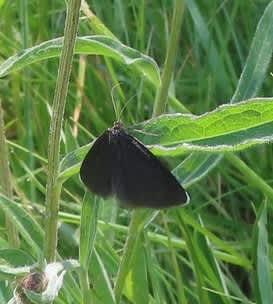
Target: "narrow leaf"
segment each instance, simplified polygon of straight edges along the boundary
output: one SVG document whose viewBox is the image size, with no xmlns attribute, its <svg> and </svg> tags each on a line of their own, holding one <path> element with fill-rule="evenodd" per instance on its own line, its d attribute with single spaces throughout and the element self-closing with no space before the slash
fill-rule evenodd
<svg viewBox="0 0 273 304">
<path fill-rule="evenodd" d="M 153 146 L 153 150 L 160 155 L 172 155 L 179 154 L 186 151 L 212 151 L 217 152 L 221 151 L 240 150 L 255 144 L 266 143 L 273 140 L 272 124 L 273 120 L 273 98 L 257 98 L 234 104 L 227 104 L 219 107 L 212 111 L 199 116 L 190 114 L 177 114 L 163 115 L 155 119 L 152 119 L 139 124 L 133 132 L 145 143 Z"/>
<path fill-rule="evenodd" d="M 0 194 L 0 208 L 9 216 L 13 219 L 16 226 L 21 235 L 33 250 L 38 257 L 40 254 L 40 248 L 42 248 L 43 236 L 43 231 L 41 227 L 31 215 L 25 211 L 25 209 L 20 205 L 4 196 L 4 195 Z"/>
<path fill-rule="evenodd" d="M 118 41 L 118 40 L 103 36 L 87 36 L 83 37 L 78 37 L 76 41 L 75 52 L 78 54 L 101 55 L 112 58 L 125 64 L 128 65 L 137 70 L 145 76 L 157 87 L 160 83 L 160 79 L 158 66 L 153 59 L 143 54 L 136 50 L 126 46 Z M 57 38 L 52 40 L 44 42 L 38 45 L 23 51 L 11 57 L 0 65 L 0 78 L 5 76 L 10 73 L 26 67 L 26 66 L 43 60 L 60 56 L 63 43 L 63 38 Z"/>
<path fill-rule="evenodd" d="M 254 256 L 255 268 L 253 272 L 254 276 L 256 297 L 257 304 L 269 304 L 273 303 L 273 299 L 272 284 L 270 268 L 269 248 L 267 228 L 267 213 L 266 204 L 263 204 L 259 212 L 256 224 L 254 230 L 255 237 L 254 242 Z"/>
</svg>

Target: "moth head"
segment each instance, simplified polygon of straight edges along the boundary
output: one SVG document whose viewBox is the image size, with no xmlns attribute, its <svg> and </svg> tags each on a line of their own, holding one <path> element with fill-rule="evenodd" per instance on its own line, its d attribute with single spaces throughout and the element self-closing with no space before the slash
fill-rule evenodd
<svg viewBox="0 0 273 304">
<path fill-rule="evenodd" d="M 121 120 L 117 120 L 119 121 L 115 121 L 112 128 L 110 129 L 115 132 L 116 131 L 118 131 L 123 128 L 123 124 Z"/>
</svg>

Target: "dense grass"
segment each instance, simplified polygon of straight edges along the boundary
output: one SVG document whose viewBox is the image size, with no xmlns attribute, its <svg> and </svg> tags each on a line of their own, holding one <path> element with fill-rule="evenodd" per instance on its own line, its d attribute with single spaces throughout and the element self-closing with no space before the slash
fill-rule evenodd
<svg viewBox="0 0 273 304">
<path fill-rule="evenodd" d="M 172 27 L 173 8 L 178 1 L 133 1 L 88 0 L 89 6 L 98 19 L 84 6 L 81 12 L 78 36 L 104 35 L 77 40 L 61 135 L 58 177 L 52 187 L 58 190 L 61 186 L 59 221 L 57 256 L 58 264 L 54 264 L 49 276 L 53 283 L 52 289 L 46 289 L 46 295 L 52 295 L 58 285 L 53 275 L 67 272 L 55 303 L 117 303 L 120 297 L 120 303 L 224 303 L 272 304 L 272 210 L 273 198 L 272 179 L 273 157 L 272 153 L 273 123 L 272 77 L 270 69 L 273 40 L 273 4 L 270 0 L 236 1 L 207 1 L 185 0 L 185 10 L 173 69 L 166 113 L 193 113 L 188 115 L 154 118 L 163 111 L 155 111 L 161 90 L 159 71 L 161 75 L 173 32 L 180 32 Z M 52 263 L 54 258 L 44 233 L 49 230 L 50 219 L 45 222 L 45 206 L 47 181 L 49 128 L 51 123 L 55 85 L 63 80 L 57 77 L 62 41 L 53 39 L 63 36 L 66 13 L 65 1 L 0 1 L 0 88 L 5 127 L 0 116 L 0 217 L 0 303 L 9 303 L 17 283 L 17 294 L 21 294 L 22 279 L 27 273 L 45 269 L 45 258 Z M 85 146 L 112 125 L 116 118 L 111 99 L 111 89 L 119 82 L 112 93 L 119 110 L 132 97 L 122 114 L 122 120 L 132 134 L 151 147 L 153 152 L 164 159 L 191 195 L 191 203 L 186 206 L 158 212 L 145 210 L 133 211 L 119 207 L 114 200 L 103 201 L 87 193 L 78 176 L 80 163 L 90 146 Z M 25 291 L 31 299 L 40 295 Z M 29 52 L 21 52 L 34 46 Z M 5 145 L 3 129 L 7 140 Z"/>
</svg>

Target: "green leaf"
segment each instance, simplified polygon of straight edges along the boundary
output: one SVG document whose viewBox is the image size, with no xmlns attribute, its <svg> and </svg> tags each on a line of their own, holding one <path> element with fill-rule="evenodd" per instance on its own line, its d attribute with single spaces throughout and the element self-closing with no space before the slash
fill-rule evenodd
<svg viewBox="0 0 273 304">
<path fill-rule="evenodd" d="M 247 269 L 251 269 L 251 263 L 248 258 L 244 255 L 240 253 L 232 246 L 225 241 L 222 240 L 204 226 L 201 226 L 199 222 L 188 212 L 186 208 L 181 208 L 176 210 L 183 216 L 183 221 L 184 225 L 190 226 L 197 232 L 203 235 L 214 245 L 215 245 L 218 250 L 214 252 L 215 257 L 225 260 L 226 262 L 239 265 Z M 221 254 L 221 258 L 218 251 L 219 249 L 223 251 L 222 253 Z M 228 259 L 226 259 L 227 257 L 226 253 L 230 253 Z M 226 254 L 222 254 L 224 252 Z"/>
<path fill-rule="evenodd" d="M 0 276 L 3 276 L 3 279 L 8 279 L 6 278 L 10 276 L 14 277 L 19 275 L 23 275 L 29 273 L 33 268 L 32 266 L 16 267 L 16 268 L 4 265 L 0 265 Z"/>
<path fill-rule="evenodd" d="M 187 158 L 176 167 L 172 172 L 177 178 L 186 188 L 195 183 L 207 174 L 212 169 L 218 164 L 222 157 L 219 155 L 212 154 L 201 152 L 196 152 L 190 154 Z"/>
<path fill-rule="evenodd" d="M 127 297 L 135 304 L 149 303 L 149 298 L 148 281 L 147 272 L 146 259 L 144 250 L 143 245 L 143 235 L 141 235 L 142 241 L 137 243 L 137 247 L 136 247 L 132 264 L 130 267 L 131 268 L 126 278 L 125 287 L 126 287 L 124 291 Z"/>
<path fill-rule="evenodd" d="M 89 302 L 89 293 L 90 289 L 89 286 L 88 271 L 94 247 L 95 239 L 97 231 L 97 226 L 99 206 L 99 198 L 96 196 L 92 196 L 88 193 L 86 193 L 83 200 L 81 215 L 80 230 L 79 261 L 82 269 L 81 272 L 81 286 L 83 297 L 83 302 Z"/>
<path fill-rule="evenodd" d="M 77 140 L 76 139 L 73 135 L 73 132 L 71 127 L 67 121 L 66 120 L 64 127 L 65 136 L 65 140 L 64 145 L 65 153 L 69 153 L 68 152 L 77 148 L 78 148 Z"/>
<path fill-rule="evenodd" d="M 8 300 L 9 299 L 11 298 L 12 294 L 10 288 L 7 287 L 6 281 L 2 281 L 1 283 L 0 281 L 0 303 L 9 303 Z"/>
<path fill-rule="evenodd" d="M 136 50 L 126 46 L 115 39 L 103 36 L 86 36 L 77 38 L 74 52 L 78 54 L 101 55 L 112 58 L 137 70 L 145 76 L 157 87 L 160 83 L 160 78 L 158 66 L 153 59 L 143 54 Z M 12 72 L 16 71 L 36 62 L 51 58 L 57 57 L 60 55 L 63 42 L 63 38 L 57 38 L 40 44 L 31 48 L 25 50 L 11 57 L 0 65 L 0 78 Z"/>
<path fill-rule="evenodd" d="M 260 209 L 258 215 L 254 231 L 255 238 L 254 239 L 254 260 L 255 268 L 253 272 L 254 276 L 256 298 L 257 304 L 269 304 L 273 303 L 272 280 L 271 281 L 270 265 L 269 248 L 267 228 L 267 211 L 266 204 L 263 204 Z"/>
<path fill-rule="evenodd" d="M 61 160 L 60 164 L 60 168 L 59 179 L 63 180 L 64 181 L 70 177 L 78 173 L 80 168 L 80 164 L 85 156 L 89 150 L 91 146 L 90 144 L 83 146 L 69 153 Z"/>
<path fill-rule="evenodd" d="M 88 269 L 92 253 L 94 246 L 95 239 L 97 231 L 97 226 L 99 206 L 99 198 L 95 196 L 91 196 L 90 194 L 86 193 L 83 201 L 81 214 L 80 235 L 80 239 L 79 258 L 81 265 L 84 269 Z"/>
<path fill-rule="evenodd" d="M 34 260 L 29 254 L 22 250 L 18 249 L 4 249 L 0 250 L 0 259 L 3 260 L 10 265 L 14 266 L 15 267 L 34 264 Z"/>
<path fill-rule="evenodd" d="M 90 268 L 92 277 L 92 283 L 93 287 L 90 292 L 92 301 L 90 300 L 91 303 L 98 304 L 107 303 L 112 304 L 110 303 L 115 303 L 115 299 L 113 291 L 111 285 L 110 279 L 108 275 L 104 265 L 100 257 L 96 251 L 97 250 L 94 250 L 93 254 Z"/>
<path fill-rule="evenodd" d="M 32 249 L 36 256 L 36 257 L 40 257 L 40 248 L 42 248 L 43 238 L 44 233 L 41 227 L 31 215 L 25 211 L 23 207 L 12 200 L 8 198 L 1 194 L 0 195 L 0 207 L 5 213 L 7 215 L 12 219 L 15 225 L 22 236 Z"/>
<path fill-rule="evenodd" d="M 138 125 L 134 132 L 146 144 L 151 144 L 155 153 L 159 155 L 173 155 L 180 154 L 186 151 L 204 151 L 219 152 L 241 150 L 256 144 L 266 143 L 272 141 L 273 135 L 272 127 L 273 117 L 273 98 L 257 98 L 234 104 L 227 104 L 219 107 L 212 111 L 199 116 L 188 114 L 179 114 L 163 115 L 157 118 L 146 121 Z"/>
<path fill-rule="evenodd" d="M 217 294 L 209 294 L 209 297 L 214 299 L 215 302 L 219 303 L 233 303 L 229 299 L 229 293 L 227 288 L 225 279 L 223 274 L 212 249 L 213 247 L 208 237 L 197 231 L 194 232 L 193 244 L 195 248 L 196 255 L 199 265 L 199 267 L 202 273 L 206 278 L 206 283 L 205 285 L 209 288 L 213 290 L 217 290 Z M 199 217 L 200 226 L 205 228 L 204 224 L 202 221 L 201 217 Z"/>
<path fill-rule="evenodd" d="M 186 210 L 182 208 L 177 210 L 177 218 L 179 221 L 179 227 L 186 242 L 187 250 L 192 262 L 192 265 L 195 278 L 196 285 L 196 289 L 194 291 L 197 295 L 199 299 L 199 303 L 210 303 L 209 297 L 209 293 L 204 289 L 205 284 L 201 269 L 199 264 L 197 251 L 194 245 L 194 241 L 191 234 L 188 226 L 184 221 L 184 214 L 186 214 Z"/>
</svg>

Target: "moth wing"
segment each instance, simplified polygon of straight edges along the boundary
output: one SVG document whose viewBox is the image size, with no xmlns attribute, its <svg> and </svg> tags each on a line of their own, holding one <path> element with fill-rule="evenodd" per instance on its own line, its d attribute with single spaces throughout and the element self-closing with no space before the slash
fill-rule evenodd
<svg viewBox="0 0 273 304">
<path fill-rule="evenodd" d="M 113 169 L 113 194 L 126 206 L 135 207 L 158 208 L 164 208 L 186 203 L 188 199 L 188 195 L 176 179 L 164 165 L 142 144 L 134 138 L 123 131 L 116 142 L 119 148 L 117 152 L 117 161 Z"/>
<path fill-rule="evenodd" d="M 109 131 L 107 130 L 96 140 L 84 159 L 81 166 L 80 171 L 80 175 L 81 179 L 88 189 L 92 191 L 92 192 L 105 198 L 112 194 L 112 188 L 111 184 L 112 176 L 112 164 L 115 160 L 113 159 L 113 155 L 109 139 Z"/>
</svg>

